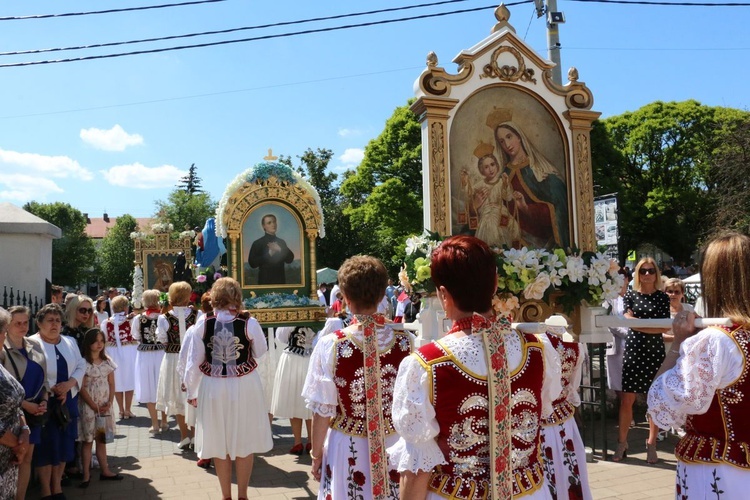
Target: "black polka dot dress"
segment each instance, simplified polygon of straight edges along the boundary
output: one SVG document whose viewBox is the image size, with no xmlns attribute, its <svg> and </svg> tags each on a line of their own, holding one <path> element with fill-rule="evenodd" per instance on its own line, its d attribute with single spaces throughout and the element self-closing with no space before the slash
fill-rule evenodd
<svg viewBox="0 0 750 500">
<path fill-rule="evenodd" d="M 665 357 L 664 341 L 661 334 L 649 334 L 630 329 L 627 337 L 623 360 L 622 387 L 623 392 L 634 393 L 647 393 L 657 372 Z M 643 319 L 670 318 L 669 299 L 666 293 L 658 290 L 650 294 L 644 294 L 630 289 L 624 296 L 624 310 L 631 310 L 636 318 Z"/>
</svg>

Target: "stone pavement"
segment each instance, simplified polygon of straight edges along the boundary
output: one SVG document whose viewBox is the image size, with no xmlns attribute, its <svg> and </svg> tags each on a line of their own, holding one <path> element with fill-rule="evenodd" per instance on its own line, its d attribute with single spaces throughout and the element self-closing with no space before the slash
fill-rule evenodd
<svg viewBox="0 0 750 500">
<path fill-rule="evenodd" d="M 214 469 L 207 471 L 196 466 L 196 455 L 192 452 L 184 453 L 176 449 L 179 436 L 174 420 L 170 420 L 170 431 L 152 437 L 147 430 L 150 424 L 145 407 L 134 407 L 135 418 L 118 422 L 116 441 L 108 446 L 111 467 L 125 476 L 122 482 L 103 482 L 98 480 L 98 470 L 93 470 L 90 488 L 78 489 L 76 479 L 71 486 L 63 489 L 67 499 L 133 500 L 170 498 L 191 499 L 222 499 Z M 653 467 L 645 463 L 645 440 L 648 430 L 643 422 L 631 431 L 629 442 L 632 452 L 625 463 L 598 461 L 588 464 L 589 480 L 594 500 L 674 499 L 675 458 L 671 453 L 677 441 L 676 437 L 670 436 L 658 446 L 661 462 Z M 275 419 L 273 427 L 275 446 L 271 452 L 255 458 L 255 465 L 248 492 L 248 497 L 269 500 L 313 499 L 317 495 L 318 484 L 309 473 L 311 462 L 309 456 L 297 457 L 287 453 L 293 442 L 288 421 Z M 32 485 L 27 498 L 39 499 L 39 487 Z M 615 442 L 614 434 L 610 432 L 610 443 Z M 236 488 L 232 492 L 236 499 Z"/>
</svg>

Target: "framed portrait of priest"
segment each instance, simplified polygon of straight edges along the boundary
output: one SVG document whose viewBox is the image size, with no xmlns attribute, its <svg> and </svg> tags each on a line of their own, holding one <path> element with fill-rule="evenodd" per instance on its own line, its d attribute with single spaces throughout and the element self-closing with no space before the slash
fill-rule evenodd
<svg viewBox="0 0 750 500">
<path fill-rule="evenodd" d="M 570 246 L 572 230 L 569 153 L 563 125 L 546 103 L 533 94 L 522 89 L 500 85 L 484 88 L 465 100 L 456 112 L 450 135 L 451 234 L 471 234 L 496 247 L 565 248 Z"/>
<path fill-rule="evenodd" d="M 244 261 L 242 265 L 242 287 L 263 288 L 303 287 L 305 263 L 303 225 L 295 211 L 286 205 L 272 200 L 255 206 L 247 215 L 242 226 L 240 253 Z"/>
</svg>

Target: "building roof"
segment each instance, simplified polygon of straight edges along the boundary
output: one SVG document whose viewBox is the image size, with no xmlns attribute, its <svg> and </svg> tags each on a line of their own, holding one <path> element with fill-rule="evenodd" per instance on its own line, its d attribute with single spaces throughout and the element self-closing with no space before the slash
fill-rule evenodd
<svg viewBox="0 0 750 500">
<path fill-rule="evenodd" d="M 116 224 L 117 218 L 115 217 L 110 217 L 105 213 L 102 218 L 88 217 L 88 214 L 83 214 L 87 217 L 86 234 L 93 239 L 103 239 L 109 229 Z M 135 218 L 138 225 L 139 231 L 147 232 L 151 232 L 151 226 L 153 222 L 153 218 Z"/>
</svg>

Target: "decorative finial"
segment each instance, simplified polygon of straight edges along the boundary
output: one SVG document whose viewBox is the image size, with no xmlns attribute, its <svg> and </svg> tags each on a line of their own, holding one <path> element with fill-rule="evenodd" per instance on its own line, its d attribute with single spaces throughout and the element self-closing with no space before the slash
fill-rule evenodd
<svg viewBox="0 0 750 500">
<path fill-rule="evenodd" d="M 577 69 L 575 67 L 571 67 L 568 72 L 568 80 L 573 83 L 577 82 L 579 78 L 579 74 Z"/>
<path fill-rule="evenodd" d="M 268 151 L 268 155 L 262 159 L 269 161 L 275 161 L 279 158 L 278 157 L 273 155 L 272 150 L 272 148 L 269 148 Z"/>
<path fill-rule="evenodd" d="M 435 52 L 434 51 L 430 51 L 427 56 L 427 57 L 426 61 L 429 68 L 433 68 L 437 66 L 438 62 L 438 58 Z"/>
<path fill-rule="evenodd" d="M 495 16 L 498 22 L 492 29 L 491 33 L 494 33 L 504 28 L 506 28 L 515 33 L 515 29 L 509 24 L 510 12 L 503 2 L 494 11 Z"/>
</svg>

